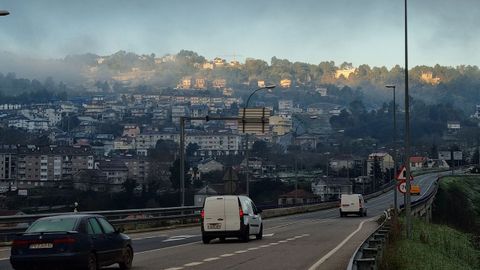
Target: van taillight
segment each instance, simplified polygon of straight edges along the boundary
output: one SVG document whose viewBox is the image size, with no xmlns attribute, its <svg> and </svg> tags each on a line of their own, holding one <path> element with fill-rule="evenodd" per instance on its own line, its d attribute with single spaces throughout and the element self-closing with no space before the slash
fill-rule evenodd
<svg viewBox="0 0 480 270">
<path fill-rule="evenodd" d="M 239 214 L 240 218 L 243 218 L 244 214 L 243 210 L 240 208 L 239 210 Z"/>
<path fill-rule="evenodd" d="M 201 211 L 201 218 L 204 219 L 205 213 L 203 209 Z"/>
<path fill-rule="evenodd" d="M 55 239 L 53 241 L 53 244 L 72 244 L 76 242 L 77 241 L 73 238 L 69 237 L 65 238 Z"/>
</svg>

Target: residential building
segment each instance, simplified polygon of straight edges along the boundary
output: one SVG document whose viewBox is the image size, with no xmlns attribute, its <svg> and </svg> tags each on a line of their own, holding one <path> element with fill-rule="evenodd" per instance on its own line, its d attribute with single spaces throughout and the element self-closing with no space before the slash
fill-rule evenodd
<svg viewBox="0 0 480 270">
<path fill-rule="evenodd" d="M 207 158 L 209 159 L 205 159 L 199 162 L 197 166 L 199 172 L 203 174 L 203 173 L 207 173 L 215 171 L 223 171 L 224 167 L 223 164 L 211 158 Z"/>
<path fill-rule="evenodd" d="M 140 133 L 140 127 L 136 124 L 125 124 L 124 127 L 122 136 L 124 136 L 132 138 L 136 138 Z"/>
<path fill-rule="evenodd" d="M 106 182 L 108 185 L 108 191 L 113 192 L 121 192 L 123 189 L 123 185 L 127 179 L 129 173 L 128 168 L 123 161 L 119 160 L 103 160 L 96 163 L 94 168 L 99 170 L 103 173 L 106 178 Z"/>
<path fill-rule="evenodd" d="M 190 77 L 185 77 L 180 81 L 180 85 L 179 83 L 178 88 L 183 89 L 191 89 L 192 87 L 192 78 Z"/>
<path fill-rule="evenodd" d="M 203 90 L 207 89 L 207 83 L 205 78 L 196 78 L 195 81 L 194 88 L 196 89 Z"/>
<path fill-rule="evenodd" d="M 320 178 L 316 181 L 311 184 L 312 191 L 315 195 L 319 196 L 321 201 L 334 201 L 340 199 L 341 194 L 352 194 L 352 182 L 347 178 L 330 178 L 324 177 L 326 178 Z"/>
<path fill-rule="evenodd" d="M 423 168 L 427 166 L 427 157 L 417 156 L 411 156 L 410 159 L 410 167 L 412 171 L 417 170 Z"/>
<path fill-rule="evenodd" d="M 278 201 L 278 205 L 281 206 L 289 206 L 303 204 L 310 204 L 319 203 L 321 198 L 309 192 L 302 189 L 298 189 L 279 196 Z"/>
<path fill-rule="evenodd" d="M 292 85 L 292 81 L 289 79 L 282 79 L 280 82 L 280 86 L 283 88 L 290 88 Z"/>
<path fill-rule="evenodd" d="M 225 88 L 227 84 L 226 80 L 224 79 L 215 79 L 213 82 L 213 88 Z"/>
<path fill-rule="evenodd" d="M 348 79 L 351 74 L 355 73 L 356 69 L 357 68 L 350 67 L 349 68 L 341 69 L 336 70 L 335 77 L 337 79 L 341 78 L 339 77 L 345 77 L 343 78 Z"/>
<path fill-rule="evenodd" d="M 275 116 L 270 116 L 269 121 L 269 125 L 271 128 L 273 134 L 278 136 L 282 136 L 292 131 L 293 124 L 291 116 L 292 115 L 281 115 L 277 116 L 273 115 Z"/>
<path fill-rule="evenodd" d="M 79 147 L 57 146 L 40 147 L 32 146 L 20 146 L 17 151 L 17 186 L 26 188 L 49 185 L 50 186 L 56 182 L 72 181 L 72 175 L 81 170 L 86 170 L 93 169 L 94 153 L 90 147 Z"/>
<path fill-rule="evenodd" d="M 382 172 L 384 172 L 388 170 L 388 169 L 392 169 L 394 168 L 394 164 L 393 157 L 389 154 L 385 152 L 379 152 L 375 153 L 371 153 L 368 157 L 367 164 L 367 173 L 369 173 L 372 171 L 375 160 L 377 160 L 378 161 Z"/>
<path fill-rule="evenodd" d="M 215 67 L 216 68 L 220 67 L 224 67 L 226 64 L 226 60 L 219 57 L 215 57 L 213 61 L 213 63 Z"/>
<path fill-rule="evenodd" d="M 185 105 L 174 105 L 173 107 L 172 105 L 171 119 L 172 123 L 176 125 L 179 125 L 180 123 L 180 117 L 184 117 L 189 116 L 190 112 L 189 110 L 189 106 Z"/>
<path fill-rule="evenodd" d="M 144 185 L 147 184 L 147 180 L 149 173 L 150 168 L 150 164 L 148 160 L 144 157 L 135 157 L 130 155 L 128 156 L 123 156 L 118 158 L 118 161 L 123 162 L 128 169 L 128 173 L 127 177 L 136 181 L 137 185 L 138 184 Z"/>
<path fill-rule="evenodd" d="M 6 187 L 13 186 L 17 176 L 17 147 L 13 145 L 3 145 L 5 146 L 0 145 L 0 187 Z"/>
</svg>

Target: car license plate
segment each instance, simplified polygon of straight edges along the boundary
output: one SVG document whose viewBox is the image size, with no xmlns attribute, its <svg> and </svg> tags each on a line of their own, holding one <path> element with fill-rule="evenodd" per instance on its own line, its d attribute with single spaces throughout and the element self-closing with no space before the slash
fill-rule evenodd
<svg viewBox="0 0 480 270">
<path fill-rule="evenodd" d="M 31 249 L 44 249 L 53 248 L 53 244 L 51 243 L 40 243 L 36 244 L 32 244 L 28 247 Z"/>
<path fill-rule="evenodd" d="M 220 229 L 221 227 L 221 223 L 211 223 L 207 225 L 208 229 Z"/>
</svg>

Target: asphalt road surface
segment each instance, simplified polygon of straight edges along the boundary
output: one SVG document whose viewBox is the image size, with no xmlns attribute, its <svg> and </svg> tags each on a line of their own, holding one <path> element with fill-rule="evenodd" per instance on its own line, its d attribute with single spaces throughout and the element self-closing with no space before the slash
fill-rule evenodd
<svg viewBox="0 0 480 270">
<path fill-rule="evenodd" d="M 346 269 L 350 258 L 356 249 L 377 227 L 376 219 L 382 212 L 393 204 L 393 190 L 378 197 L 368 200 L 368 217 L 351 216 L 340 218 L 338 208 L 264 220 L 264 239 L 255 241 L 253 235 L 250 242 L 244 243 L 232 238 L 222 242 L 214 240 L 208 245 L 201 244 L 201 232 L 199 226 L 137 234 L 131 234 L 135 255 L 132 269 L 167 269 L 171 270 L 196 269 Z M 427 194 L 434 186 L 434 181 L 440 174 L 434 173 L 416 177 L 414 183 L 420 185 L 422 195 Z M 9 253 L 9 248 L 0 249 L 0 269 L 12 269 L 8 261 Z M 399 204 L 403 204 L 403 196 L 398 195 Z M 416 200 L 422 196 L 417 196 L 411 199 Z"/>
</svg>

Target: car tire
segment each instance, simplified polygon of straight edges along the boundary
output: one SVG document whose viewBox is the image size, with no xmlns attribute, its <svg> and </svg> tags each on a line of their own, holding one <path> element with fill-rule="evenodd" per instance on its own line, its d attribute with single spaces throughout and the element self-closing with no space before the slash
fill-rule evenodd
<svg viewBox="0 0 480 270">
<path fill-rule="evenodd" d="M 340 213 L 340 217 L 344 217 L 345 215 L 341 210 Z"/>
<path fill-rule="evenodd" d="M 244 242 L 249 242 L 250 234 L 249 225 L 247 225 L 244 230 L 242 234 L 241 239 Z"/>
<path fill-rule="evenodd" d="M 263 223 L 260 228 L 260 230 L 258 234 L 256 235 L 256 239 L 259 240 L 261 240 L 263 237 Z"/>
<path fill-rule="evenodd" d="M 133 251 L 131 247 L 129 245 L 123 252 L 122 260 L 119 264 L 120 269 L 123 270 L 128 270 L 132 268 L 133 256 Z"/>
<path fill-rule="evenodd" d="M 95 253 L 90 253 L 88 257 L 87 266 L 86 270 L 97 270 L 98 268 L 98 264 L 97 259 Z"/>
<path fill-rule="evenodd" d="M 205 244 L 209 244 L 211 240 L 210 237 L 209 237 L 204 234 L 202 234 L 202 242 Z"/>
</svg>

